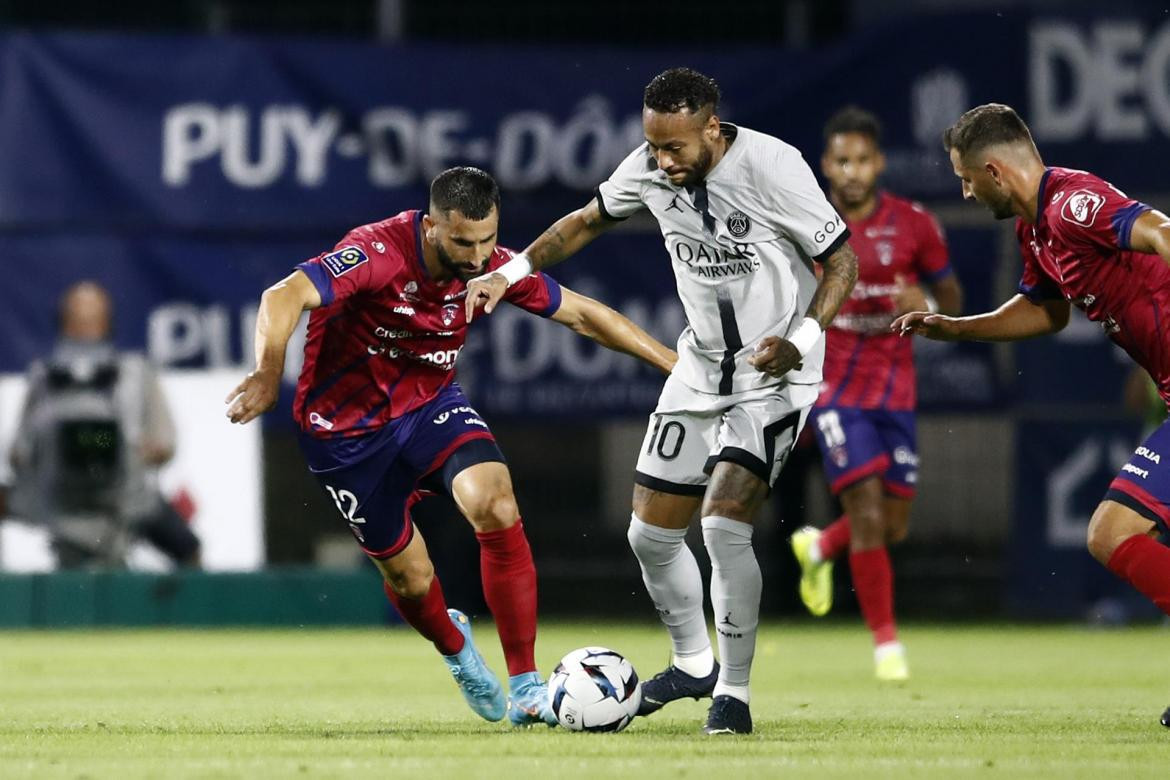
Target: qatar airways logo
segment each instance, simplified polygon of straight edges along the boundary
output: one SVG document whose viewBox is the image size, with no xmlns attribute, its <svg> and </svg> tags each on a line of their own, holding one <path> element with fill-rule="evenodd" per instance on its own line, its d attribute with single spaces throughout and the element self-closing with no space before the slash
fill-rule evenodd
<svg viewBox="0 0 1170 780">
<path fill-rule="evenodd" d="M 760 268 L 760 262 L 750 244 L 736 243 L 731 249 L 683 240 L 678 240 L 668 247 L 674 259 L 686 266 L 691 273 L 697 276 L 707 278 L 721 278 L 745 276 L 753 273 Z"/>
</svg>

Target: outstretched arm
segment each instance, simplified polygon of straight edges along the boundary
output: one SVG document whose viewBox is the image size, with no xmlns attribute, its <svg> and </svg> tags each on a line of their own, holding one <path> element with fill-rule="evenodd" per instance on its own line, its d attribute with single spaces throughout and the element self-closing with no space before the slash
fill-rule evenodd
<svg viewBox="0 0 1170 780">
<path fill-rule="evenodd" d="M 490 314 L 503 296 L 509 285 L 529 274 L 557 263 L 573 254 L 617 222 L 602 215 L 598 202 L 594 199 L 581 208 L 564 216 L 547 229 L 521 253 L 491 273 L 472 280 L 467 285 L 468 291 L 465 301 L 465 312 L 468 323 L 473 319 L 476 309 L 482 306 L 485 312 Z"/>
<path fill-rule="evenodd" d="M 256 323 L 255 340 L 256 368 L 228 396 L 225 402 L 229 404 L 227 415 L 231 422 L 244 424 L 272 408 L 277 400 L 288 342 L 303 311 L 319 307 L 322 302 L 317 288 L 302 271 L 297 270 L 265 291 L 262 296 Z"/>
<path fill-rule="evenodd" d="M 632 355 L 668 375 L 678 359 L 677 353 L 659 342 L 639 326 L 621 314 L 596 300 L 573 292 L 562 286 L 561 291 L 562 299 L 561 306 L 550 318 L 610 349 Z"/>
<path fill-rule="evenodd" d="M 801 360 L 812 348 L 836 315 L 840 307 L 850 294 L 857 279 L 858 263 L 856 255 L 846 242 L 824 262 L 822 275 L 806 314 L 805 319 L 789 339 L 772 336 L 767 337 L 758 344 L 755 354 L 747 361 L 760 371 L 779 378 L 799 365 Z"/>
<path fill-rule="evenodd" d="M 1058 332 L 1068 324 L 1070 304 L 1064 299 L 1046 300 L 1036 303 L 1019 293 L 993 312 L 964 317 L 953 317 L 925 312 L 912 312 L 897 318 L 890 328 L 901 335 L 916 334 L 936 340 L 1012 341 Z"/>
<path fill-rule="evenodd" d="M 1168 264 L 1170 264 L 1170 218 L 1161 212 L 1152 209 L 1141 214 L 1135 221 L 1131 230 L 1130 239 L 1130 248 L 1139 252 L 1156 253 Z"/>
</svg>

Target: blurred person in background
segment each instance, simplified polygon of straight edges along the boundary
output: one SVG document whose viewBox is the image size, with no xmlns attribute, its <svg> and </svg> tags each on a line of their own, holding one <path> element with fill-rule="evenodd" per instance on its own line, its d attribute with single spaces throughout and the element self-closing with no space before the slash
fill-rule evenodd
<svg viewBox="0 0 1170 780">
<path fill-rule="evenodd" d="M 175 446 L 174 426 L 155 371 L 142 354 L 120 351 L 112 342 L 113 304 L 109 293 L 96 282 L 82 281 L 68 288 L 60 300 L 59 337 L 51 355 L 32 364 L 27 372 L 27 395 L 11 451 L 14 484 L 11 500 L 13 513 L 33 523 L 46 525 L 59 565 L 66 568 L 90 565 L 123 566 L 131 542 L 138 539 L 147 541 L 180 567 L 199 564 L 200 540 L 159 492 L 156 470 L 173 457 Z"/>
<path fill-rule="evenodd" d="M 965 112 L 942 137 L 965 199 L 972 199 L 987 207 L 997 219 L 1013 218 L 1024 266 L 1016 295 L 992 312 L 958 318 L 921 310 L 900 316 L 890 328 L 901 335 L 916 334 L 939 340 L 1012 341 L 1059 332 L 1067 325 L 1074 304 L 1153 378 L 1163 402 L 1170 401 L 1170 351 L 1161 319 L 1170 308 L 1170 218 L 1087 171 L 1044 165 L 1026 123 L 1011 106 L 987 103 Z M 1092 556 L 1170 616 L 1170 551 L 1166 543 L 1170 529 L 1170 422 L 1163 422 L 1149 434 L 1108 486 L 1088 525 L 1087 546 Z M 1170 727 L 1169 708 L 1161 716 L 1162 725 Z"/>
<path fill-rule="evenodd" d="M 961 307 L 962 289 L 949 261 L 947 248 L 937 221 L 922 206 L 879 189 L 878 180 L 885 167 L 879 119 L 858 107 L 841 108 L 825 125 L 821 170 L 829 184 L 830 201 L 845 218 L 859 262 L 859 281 L 827 331 L 824 379 L 812 418 L 830 488 L 839 499 L 845 514 L 823 530 L 803 528 L 791 536 L 793 550 L 802 570 L 799 595 L 813 616 L 824 616 L 833 605 L 832 563 L 847 552 L 858 603 L 874 642 L 875 674 L 880 681 L 905 681 L 910 674 L 904 647 L 898 640 L 894 612 L 893 575 L 887 547 L 906 538 L 919 465 L 915 425 L 916 384 L 912 343 L 890 332 L 889 325 L 897 315 L 922 309 L 957 315 Z"/>
<path fill-rule="evenodd" d="M 463 304 L 468 280 L 508 263 L 513 253 L 497 245 L 500 197 L 496 181 L 482 169 L 459 167 L 441 172 L 431 183 L 428 211 L 412 210 L 351 230 L 333 250 L 307 261 L 263 294 L 255 333 L 256 367 L 228 396 L 230 421 L 245 424 L 272 407 L 277 399 L 288 341 L 302 312 L 311 309 L 303 368 L 293 406 L 303 454 L 361 546 L 383 575 L 386 596 L 409 625 L 436 646 L 473 711 L 490 722 L 507 717 L 514 726 L 557 723 L 533 657 L 537 630 L 537 582 L 534 562 L 513 491 L 511 475 L 490 428 L 465 396 L 453 373 L 469 327 Z M 484 598 L 495 620 L 509 675 L 508 696 L 474 645 L 467 615 L 448 607 L 425 542 L 411 518 L 411 506 L 425 493 L 447 493 L 477 533 Z M 561 286 L 545 274 L 533 273 L 520 280 L 505 299 L 523 310 L 551 319 L 611 349 L 633 355 L 665 374 L 672 368 L 678 356 L 618 312 Z"/>
</svg>

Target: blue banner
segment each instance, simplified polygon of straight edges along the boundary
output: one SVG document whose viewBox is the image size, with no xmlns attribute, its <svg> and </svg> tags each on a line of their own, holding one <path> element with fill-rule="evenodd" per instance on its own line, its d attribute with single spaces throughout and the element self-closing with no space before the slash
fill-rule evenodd
<svg viewBox="0 0 1170 780">
<path fill-rule="evenodd" d="M 890 190 L 936 201 L 958 199 L 958 186 L 938 142 L 941 130 L 972 104 L 998 99 L 1021 107 L 1051 163 L 1090 168 L 1136 194 L 1164 186 L 1158 160 L 1170 129 L 1170 23 L 1151 17 L 1082 20 L 1007 14 L 927 17 L 859 34 L 830 48 L 796 53 L 761 48 L 706 52 L 372 44 L 305 39 L 8 33 L 0 39 L 0 254 L 7 272 L 0 371 L 16 371 L 47 351 L 54 337 L 56 297 L 73 280 L 98 277 L 116 294 L 119 340 L 170 367 L 249 364 L 252 321 L 260 292 L 299 261 L 330 247 L 350 227 L 424 205 L 429 177 L 449 166 L 468 162 L 489 169 L 503 185 L 501 238 L 519 248 L 566 210 L 577 207 L 641 138 L 640 97 L 647 79 L 669 66 L 686 64 L 714 75 L 724 88 L 724 117 L 780 136 L 803 150 L 815 169 L 823 121 L 844 103 L 859 103 L 883 119 Z M 492 317 L 474 330 L 460 370 L 486 412 L 501 414 L 644 414 L 656 396 L 661 379 L 629 358 L 607 353 L 559 328 L 518 314 Z M 610 234 L 553 273 L 566 284 L 618 307 L 670 344 L 683 326 L 670 269 L 652 224 Z M 921 398 L 928 408 L 992 405 L 1004 397 L 987 345 L 947 345 L 920 349 Z M 1026 400 L 1106 400 L 1115 392 L 1094 363 L 1083 382 L 1053 383 L 1071 354 L 1044 342 L 1022 348 L 1020 383 Z M 992 307 L 998 233 L 991 227 L 950 229 L 951 246 L 971 311 Z"/>
<path fill-rule="evenodd" d="M 909 196 L 958 196 L 958 189 L 939 141 L 941 131 L 968 107 L 992 100 L 1014 104 L 1029 118 L 1042 152 L 1051 163 L 1089 169 L 1136 193 L 1164 187 L 1162 171 L 1146 162 L 1161 157 L 1170 129 L 1170 24 L 1160 15 L 1084 20 L 1014 14 L 924 17 L 857 34 L 830 48 L 798 52 L 759 48 L 717 52 L 364 44 L 351 42 L 274 39 L 9 34 L 0 36 L 0 147 L 10 151 L 0 159 L 0 226 L 84 226 L 104 229 L 277 230 L 334 229 L 373 220 L 398 201 L 418 202 L 431 175 L 456 163 L 476 164 L 493 172 L 509 194 L 510 217 L 538 222 L 579 202 L 639 140 L 641 92 L 648 79 L 668 66 L 686 64 L 715 75 L 725 90 L 724 117 L 781 136 L 815 159 L 820 148 L 820 127 L 833 111 L 849 101 L 870 107 L 885 121 L 889 186 Z"/>
</svg>

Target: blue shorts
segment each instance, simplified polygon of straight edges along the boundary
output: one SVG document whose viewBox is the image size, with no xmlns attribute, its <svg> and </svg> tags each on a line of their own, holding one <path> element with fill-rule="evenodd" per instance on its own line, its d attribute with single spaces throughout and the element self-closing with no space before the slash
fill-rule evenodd
<svg viewBox="0 0 1170 780">
<path fill-rule="evenodd" d="M 881 476 L 885 492 L 900 498 L 911 499 L 915 494 L 919 461 L 916 446 L 915 413 L 911 411 L 896 411 L 827 406 L 814 408 L 811 416 L 813 429 L 822 453 L 825 472 L 834 495 L 870 476 Z"/>
<path fill-rule="evenodd" d="M 424 406 L 400 416 L 373 433 L 355 437 L 323 439 L 301 433 L 300 445 L 310 468 L 337 507 L 364 551 L 373 558 L 386 559 L 402 551 L 414 536 L 410 508 L 425 495 L 451 491 L 450 482 L 461 470 L 480 462 L 505 462 L 488 426 L 471 406 L 455 382 Z"/>
<path fill-rule="evenodd" d="M 1151 433 L 1137 449 L 1112 482 L 1104 497 L 1126 506 L 1155 523 L 1163 534 L 1170 534 L 1170 420 L 1167 420 Z"/>
</svg>

